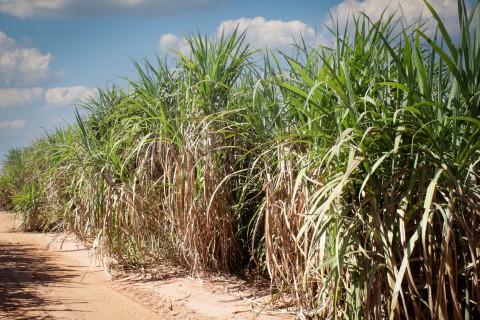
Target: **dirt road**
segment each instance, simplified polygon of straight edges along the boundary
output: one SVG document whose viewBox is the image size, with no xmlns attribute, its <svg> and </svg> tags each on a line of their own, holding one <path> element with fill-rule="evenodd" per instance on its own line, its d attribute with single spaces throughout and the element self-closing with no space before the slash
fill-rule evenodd
<svg viewBox="0 0 480 320">
<path fill-rule="evenodd" d="M 104 281 L 99 279 L 103 269 L 92 267 L 88 261 L 82 263 L 66 254 L 60 255 L 58 249 L 53 247 L 49 251 L 45 250 L 52 238 L 44 235 L 18 232 L 12 230 L 11 214 L 0 213 L 0 318 L 19 319 L 157 319 L 158 315 L 114 290 Z M 75 253 L 80 257 L 85 254 L 87 250 L 79 246 L 71 246 L 63 252 Z"/>
<path fill-rule="evenodd" d="M 0 319 L 186 319 L 198 320 L 215 319 L 292 319 L 286 314 L 277 312 L 257 314 L 264 302 L 268 301 L 269 297 L 253 287 L 244 290 L 245 284 L 239 281 L 202 282 L 164 269 L 155 277 L 138 274 L 125 275 L 114 281 L 108 280 L 103 268 L 94 264 L 91 258 L 91 252 L 71 238 L 60 238 L 54 239 L 52 235 L 19 232 L 13 228 L 12 214 L 0 211 Z"/>
</svg>

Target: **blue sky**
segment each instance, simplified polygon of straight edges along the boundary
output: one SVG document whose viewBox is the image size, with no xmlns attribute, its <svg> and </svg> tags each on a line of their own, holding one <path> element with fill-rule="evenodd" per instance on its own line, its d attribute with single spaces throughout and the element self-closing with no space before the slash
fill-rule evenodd
<svg viewBox="0 0 480 320">
<path fill-rule="evenodd" d="M 350 12 L 363 11 L 376 18 L 391 1 L 387 0 L 255 0 L 51 0 L 0 0 L 0 158 L 12 147 L 23 147 L 46 130 L 74 121 L 75 102 L 91 94 L 96 87 L 103 88 L 112 83 L 121 83 L 120 77 L 133 75 L 131 59 L 147 58 L 153 60 L 157 54 L 163 55 L 168 48 L 186 50 L 181 35 L 194 33 L 198 29 L 203 35 L 213 36 L 222 30 L 230 30 L 237 25 L 247 29 L 247 39 L 253 46 L 284 47 L 301 33 L 308 43 L 312 45 L 328 41 L 328 34 L 323 27 L 330 11 L 344 21 Z M 444 15 L 448 25 L 455 29 L 456 0 L 430 0 Z M 402 10 L 412 23 L 421 11 L 422 0 L 402 0 Z"/>
</svg>

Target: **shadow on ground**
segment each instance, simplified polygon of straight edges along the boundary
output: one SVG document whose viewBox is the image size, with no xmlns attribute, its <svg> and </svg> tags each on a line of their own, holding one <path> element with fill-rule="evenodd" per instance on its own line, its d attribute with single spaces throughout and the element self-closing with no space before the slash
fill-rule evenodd
<svg viewBox="0 0 480 320">
<path fill-rule="evenodd" d="M 16 319 L 47 319 L 51 317 L 45 315 L 45 305 L 54 306 L 61 303 L 58 301 L 47 301 L 41 292 L 47 290 L 47 286 L 50 282 L 60 286 L 62 282 L 66 282 L 72 277 L 68 275 L 68 270 L 49 263 L 49 259 L 45 252 L 36 248 L 25 245 L 0 241 L 0 319 L 11 319 L 12 317 Z M 34 315 L 37 313 L 42 313 L 42 315 Z"/>
</svg>

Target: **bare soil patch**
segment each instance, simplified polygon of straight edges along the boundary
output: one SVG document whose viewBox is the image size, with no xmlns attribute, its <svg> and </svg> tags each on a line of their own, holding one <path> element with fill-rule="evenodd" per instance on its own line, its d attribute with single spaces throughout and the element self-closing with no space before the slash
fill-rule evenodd
<svg viewBox="0 0 480 320">
<path fill-rule="evenodd" d="M 55 237 L 51 234 L 23 233 L 14 228 L 12 213 L 0 212 L 0 319 L 190 319 L 194 320 L 219 319 L 293 319 L 293 315 L 286 310 L 263 308 L 272 298 L 266 283 L 258 283 L 225 276 L 210 277 L 206 280 L 191 278 L 180 270 L 165 266 L 160 266 L 150 272 L 113 272 L 110 277 L 102 266 L 92 259 L 92 252 L 71 237 Z"/>
</svg>

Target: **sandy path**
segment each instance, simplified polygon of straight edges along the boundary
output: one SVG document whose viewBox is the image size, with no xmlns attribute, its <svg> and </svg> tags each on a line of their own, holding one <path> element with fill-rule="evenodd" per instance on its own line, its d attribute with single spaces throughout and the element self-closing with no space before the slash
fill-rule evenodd
<svg viewBox="0 0 480 320">
<path fill-rule="evenodd" d="M 71 238 L 53 239 L 52 235 L 18 232 L 13 229 L 12 214 L 0 212 L 0 319 L 188 319 L 195 320 L 218 319 L 293 319 L 284 313 L 274 312 L 257 314 L 264 302 L 268 301 L 270 297 L 263 288 L 256 288 L 239 280 L 231 279 L 205 282 L 196 280 L 166 268 L 159 270 L 156 276 L 141 274 L 122 275 L 113 281 L 108 281 L 103 268 L 93 265 L 90 252 Z"/>
<path fill-rule="evenodd" d="M 101 280 L 97 274 L 101 272 L 102 268 L 92 268 L 87 264 L 71 259 L 68 254 L 61 255 L 56 247 L 46 251 L 45 243 L 50 240 L 45 235 L 15 232 L 11 228 L 11 215 L 1 212 L 0 217 L 0 318 L 19 319 L 157 319 L 158 315 L 129 298 L 110 288 L 106 282 Z M 86 249 L 73 247 L 65 250 L 64 252 L 80 254 L 85 253 Z"/>
</svg>

